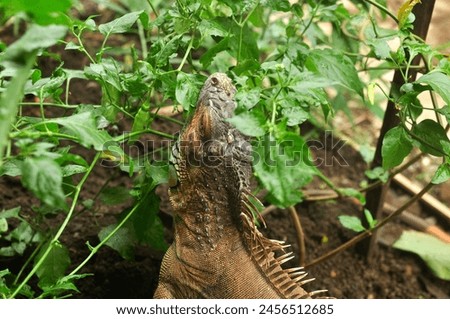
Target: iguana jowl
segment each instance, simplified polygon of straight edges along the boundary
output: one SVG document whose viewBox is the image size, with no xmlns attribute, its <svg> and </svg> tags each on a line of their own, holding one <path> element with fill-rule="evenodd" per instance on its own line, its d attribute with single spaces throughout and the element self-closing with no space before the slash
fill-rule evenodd
<svg viewBox="0 0 450 319">
<path fill-rule="evenodd" d="M 301 268 L 283 269 L 281 265 L 293 257 L 283 251 L 286 246 L 281 242 L 265 238 L 257 229 L 253 222 L 254 200 L 249 190 L 249 182 L 251 174 L 251 146 L 242 134 L 225 120 L 233 116 L 236 105 L 234 101 L 235 88 L 229 78 L 223 73 L 215 73 L 209 77 L 202 88 L 195 113 L 174 146 L 172 156 L 178 179 L 169 190 L 170 199 L 174 213 L 174 241 L 166 253 L 162 262 L 158 286 L 154 298 L 307 298 L 314 294 L 304 290 L 301 286 L 310 280 L 302 280 L 306 275 Z"/>
</svg>

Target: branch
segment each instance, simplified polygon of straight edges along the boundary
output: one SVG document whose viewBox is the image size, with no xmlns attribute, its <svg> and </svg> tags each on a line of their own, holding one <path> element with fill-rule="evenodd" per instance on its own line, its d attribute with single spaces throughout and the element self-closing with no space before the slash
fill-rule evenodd
<svg viewBox="0 0 450 319">
<path fill-rule="evenodd" d="M 299 262 L 300 266 L 304 266 L 306 257 L 305 238 L 302 226 L 300 220 L 300 219 L 294 206 L 291 206 L 287 209 L 290 215 L 297 233 L 297 240 L 299 252 Z"/>
<path fill-rule="evenodd" d="M 369 237 L 377 230 L 382 227 L 389 222 L 390 222 L 419 199 L 435 185 L 430 182 L 417 194 L 400 207 L 378 223 L 376 226 L 361 233 L 351 239 L 335 249 L 325 254 L 309 263 L 304 267 L 311 267 L 328 259 L 336 255 L 353 246 L 358 243 L 364 239 Z"/>
</svg>

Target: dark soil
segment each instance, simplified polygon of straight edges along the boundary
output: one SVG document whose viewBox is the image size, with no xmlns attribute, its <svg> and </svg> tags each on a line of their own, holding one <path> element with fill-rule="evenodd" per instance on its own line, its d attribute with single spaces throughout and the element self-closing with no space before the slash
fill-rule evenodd
<svg viewBox="0 0 450 319">
<path fill-rule="evenodd" d="M 307 270 L 316 280 L 306 286 L 308 290 L 329 289 L 329 295 L 339 298 L 450 298 L 450 283 L 437 279 L 420 259 L 414 255 L 402 252 L 385 245 L 378 245 L 375 262 L 368 264 L 362 254 L 358 253 L 354 247 Z M 164 253 L 147 247 L 137 247 L 134 260 L 124 260 L 112 249 L 104 246 L 81 271 L 92 275 L 78 281 L 77 286 L 81 293 L 74 293 L 73 298 L 151 298 L 156 287 L 161 260 Z M 300 204 L 296 206 L 305 234 L 307 264 L 356 235 L 352 232 L 343 228 L 338 221 L 338 215 L 358 215 L 362 208 L 350 199 Z M 76 215 L 60 239 L 69 249 L 73 267 L 81 263 L 89 253 L 86 241 L 95 246 L 99 241 L 97 236 L 100 229 L 115 222 L 115 218 L 127 205 L 109 206 L 96 199 L 94 206 Z M 365 163 L 357 152 L 347 145 L 337 153 L 331 150 L 330 136 L 319 135 L 318 140 L 327 147 L 315 150 L 314 156 L 327 159 L 320 167 L 339 187 L 357 187 L 364 178 Z M 37 203 L 33 196 L 22 186 L 18 178 L 2 177 L 0 181 L 0 209 L 7 209 L 21 205 L 23 215 L 33 214 L 31 207 Z M 80 200 L 93 199 L 106 181 L 111 180 L 109 186 L 131 187 L 131 182 L 127 174 L 113 168 L 98 166 L 91 175 L 81 194 Z M 288 213 L 283 210 L 277 209 L 264 217 L 269 228 L 263 231 L 270 237 L 291 243 L 293 251 L 297 254 L 296 233 Z M 71 84 L 71 103 L 100 103 L 100 88 L 94 83 L 78 81 Z M 170 209 L 165 188 L 161 187 L 158 191 L 162 198 L 160 216 L 167 228 L 167 241 L 171 240 L 171 227 Z M 75 51 L 61 51 L 62 58 L 69 68 L 82 69 L 86 61 Z M 8 268 L 14 273 L 18 273 L 26 257 L 14 259 L 0 259 L 0 269 Z M 400 230 L 408 228 L 398 221 L 384 229 L 381 237 L 397 237 Z M 171 133 L 180 130 L 178 126 L 156 121 L 153 128 Z M 407 198 L 401 191 L 393 189 L 390 195 L 391 203 L 397 206 Z M 448 203 L 449 183 L 439 188 L 436 192 L 440 199 Z M 58 63 L 43 59 L 39 62 L 45 67 L 44 73 L 50 74 Z M 433 216 L 433 212 L 427 211 L 417 204 L 413 212 L 425 216 Z M 81 148 L 78 152 L 88 159 L 93 157 L 93 152 Z M 314 181 L 309 187 L 320 190 L 324 186 L 320 181 Z M 61 221 L 59 216 L 50 221 L 55 226 Z M 296 266 L 299 259 L 293 259 L 288 266 Z M 448 230 L 450 225 L 441 221 L 440 225 Z M 146 136 L 150 141 L 153 136 Z M 338 155 L 345 159 L 345 164 Z"/>
</svg>

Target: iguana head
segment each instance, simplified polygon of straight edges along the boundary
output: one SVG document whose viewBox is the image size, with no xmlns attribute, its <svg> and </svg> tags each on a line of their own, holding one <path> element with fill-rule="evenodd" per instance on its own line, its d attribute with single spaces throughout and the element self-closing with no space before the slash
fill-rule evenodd
<svg viewBox="0 0 450 319">
<path fill-rule="evenodd" d="M 209 111 L 218 116 L 218 120 L 222 121 L 225 118 L 229 118 L 233 116 L 236 105 L 233 99 L 236 92 L 236 89 L 233 84 L 230 78 L 226 74 L 222 73 L 214 73 L 208 77 L 203 86 L 200 93 L 199 97 L 199 101 L 209 101 L 206 106 L 210 108 Z"/>
<path fill-rule="evenodd" d="M 211 156 L 221 156 L 228 145 L 231 134 L 231 125 L 225 119 L 232 117 L 236 106 L 234 99 L 234 95 L 236 90 L 230 78 L 224 73 L 214 73 L 208 77 L 201 90 L 194 114 L 186 126 L 180 134 L 178 139 L 173 148 L 171 161 L 175 168 L 178 179 L 172 179 L 171 186 L 176 186 L 178 182 L 188 179 L 190 184 L 194 180 L 199 180 L 204 178 L 205 172 L 209 169 Z"/>
</svg>

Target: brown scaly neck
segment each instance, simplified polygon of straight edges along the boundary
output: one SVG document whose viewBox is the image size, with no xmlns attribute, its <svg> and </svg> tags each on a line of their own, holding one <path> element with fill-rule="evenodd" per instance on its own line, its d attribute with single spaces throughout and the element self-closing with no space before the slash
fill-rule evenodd
<svg viewBox="0 0 450 319">
<path fill-rule="evenodd" d="M 240 177 L 235 174 L 232 167 L 238 165 L 233 158 L 231 140 L 232 136 L 227 136 L 232 126 L 223 120 L 232 116 L 235 106 L 233 98 L 235 90 L 227 76 L 223 74 L 217 74 L 208 79 L 201 92 L 195 113 L 181 134 L 173 150 L 174 163 L 178 177 L 178 185 L 170 190 L 171 200 L 175 213 L 175 219 L 176 231 L 179 236 L 183 236 L 183 241 L 187 246 L 202 249 L 214 250 L 222 237 L 229 235 L 235 231 L 240 212 Z"/>
</svg>

